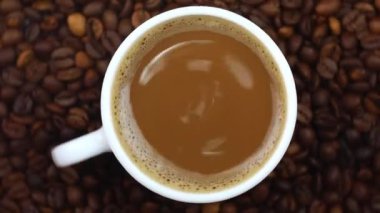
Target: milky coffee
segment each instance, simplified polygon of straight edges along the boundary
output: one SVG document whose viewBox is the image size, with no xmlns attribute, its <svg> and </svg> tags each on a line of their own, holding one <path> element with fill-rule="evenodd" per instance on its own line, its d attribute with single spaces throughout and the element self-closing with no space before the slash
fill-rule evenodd
<svg viewBox="0 0 380 213">
<path fill-rule="evenodd" d="M 164 184 L 185 191 L 217 191 L 240 183 L 257 171 L 270 156 L 274 149 L 281 134 L 285 112 L 284 103 L 285 103 L 284 86 L 277 67 L 261 43 L 242 28 L 224 20 L 207 16 L 189 16 L 162 24 L 149 31 L 124 57 L 119 69 L 113 89 L 113 118 L 118 136 L 126 152 L 147 175 Z"/>
</svg>

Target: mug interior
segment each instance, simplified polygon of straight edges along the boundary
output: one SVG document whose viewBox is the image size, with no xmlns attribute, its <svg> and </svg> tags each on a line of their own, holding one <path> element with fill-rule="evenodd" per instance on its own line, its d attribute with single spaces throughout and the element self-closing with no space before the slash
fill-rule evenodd
<svg viewBox="0 0 380 213">
<path fill-rule="evenodd" d="M 245 192 L 259 183 L 272 171 L 281 159 L 285 152 L 289 144 L 295 125 L 297 106 L 296 94 L 294 81 L 288 64 L 285 58 L 279 49 L 269 36 L 263 32 L 260 28 L 248 20 L 234 13 L 221 9 L 202 6 L 192 6 L 172 10 L 161 14 L 147 21 L 131 33 L 122 43 L 112 58 L 107 70 L 104 80 L 101 97 L 101 112 L 104 129 L 110 146 L 117 159 L 133 178 L 149 189 L 165 197 L 184 202 L 199 203 L 203 203 L 214 202 L 231 198 Z M 125 56 L 135 43 L 147 32 L 156 26 L 160 24 L 171 20 L 194 15 L 210 16 L 219 18 L 243 28 L 253 36 L 258 39 L 268 52 L 278 68 L 284 85 L 285 105 L 286 111 L 284 119 L 285 124 L 274 150 L 269 158 L 254 175 L 234 186 L 220 191 L 201 193 L 203 192 L 190 192 L 178 190 L 158 182 L 143 172 L 133 161 L 124 150 L 118 138 L 113 120 L 111 104 L 115 79 L 121 63 Z"/>
</svg>

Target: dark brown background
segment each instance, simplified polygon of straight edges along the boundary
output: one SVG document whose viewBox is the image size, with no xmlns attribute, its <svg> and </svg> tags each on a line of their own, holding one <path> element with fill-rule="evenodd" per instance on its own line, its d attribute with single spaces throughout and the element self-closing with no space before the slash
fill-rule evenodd
<svg viewBox="0 0 380 213">
<path fill-rule="evenodd" d="M 380 1 L 328 0 L 155 0 L 142 1 L 122 0 L 99 1 L 79 0 L 0 0 L 0 7 L 0 197 L 0 212 L 76 212 L 206 212 L 244 213 L 265 212 L 380 212 L 380 5 Z M 272 37 L 285 53 L 293 71 L 297 87 L 299 106 L 296 130 L 291 144 L 285 156 L 274 172 L 259 185 L 245 194 L 226 202 L 204 205 L 186 204 L 172 201 L 154 194 L 135 182 L 121 167 L 111 154 L 106 154 L 70 168 L 58 169 L 53 165 L 49 153 L 52 146 L 100 128 L 99 99 L 102 79 L 108 63 L 117 46 L 131 31 L 145 20 L 165 10 L 177 7 L 194 4 L 209 5 L 225 8 L 245 16 L 260 26 Z"/>
</svg>

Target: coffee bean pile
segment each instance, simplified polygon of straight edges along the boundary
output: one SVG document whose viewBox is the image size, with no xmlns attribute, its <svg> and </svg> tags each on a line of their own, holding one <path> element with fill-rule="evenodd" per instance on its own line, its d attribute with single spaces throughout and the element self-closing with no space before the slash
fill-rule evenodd
<svg viewBox="0 0 380 213">
<path fill-rule="evenodd" d="M 128 212 L 164 213 L 173 212 L 235 213 L 280 212 L 380 212 L 380 0 L 194 0 L 115 0 L 103 1 L 93 0 L 0 0 L 0 212 L 52 213 Z M 228 9 L 246 17 L 264 29 L 275 41 L 286 55 L 293 72 L 297 89 L 299 104 L 296 129 L 291 143 L 284 158 L 271 175 L 255 188 L 236 198 L 224 202 L 204 205 L 186 204 L 166 199 L 149 191 L 134 181 L 122 168 L 111 154 L 106 154 L 69 168 L 59 169 L 51 162 L 50 149 L 55 145 L 97 129 L 101 126 L 99 99 L 103 77 L 110 59 L 121 41 L 134 29 L 146 20 L 164 11 L 187 5 L 208 5 Z"/>
</svg>

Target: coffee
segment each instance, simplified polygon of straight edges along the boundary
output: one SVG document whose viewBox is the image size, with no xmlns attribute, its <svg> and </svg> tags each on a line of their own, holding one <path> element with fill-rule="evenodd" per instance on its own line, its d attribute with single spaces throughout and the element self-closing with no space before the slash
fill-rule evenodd
<svg viewBox="0 0 380 213">
<path fill-rule="evenodd" d="M 187 17 L 158 26 L 146 35 L 132 51 L 125 56 L 125 61 L 121 66 L 113 94 L 114 120 L 119 136 L 127 152 L 141 169 L 159 181 L 183 190 L 194 191 L 201 191 L 219 190 L 240 182 L 257 170 L 270 154 L 280 135 L 282 126 L 275 119 L 281 120 L 285 113 L 283 105 L 285 97 L 282 93 L 282 83 L 277 74 L 276 66 L 261 44 L 237 26 L 219 19 L 203 16 L 205 17 Z"/>
<path fill-rule="evenodd" d="M 232 168 L 245 160 L 260 147 L 270 126 L 272 117 L 272 98 L 270 85 L 273 83 L 260 58 L 242 43 L 226 35 L 208 31 L 190 31 L 173 35 L 162 40 L 151 50 L 142 59 L 131 84 L 131 107 L 137 123 L 144 136 L 157 152 L 176 165 L 184 169 L 205 174 L 221 172 Z"/>
</svg>

